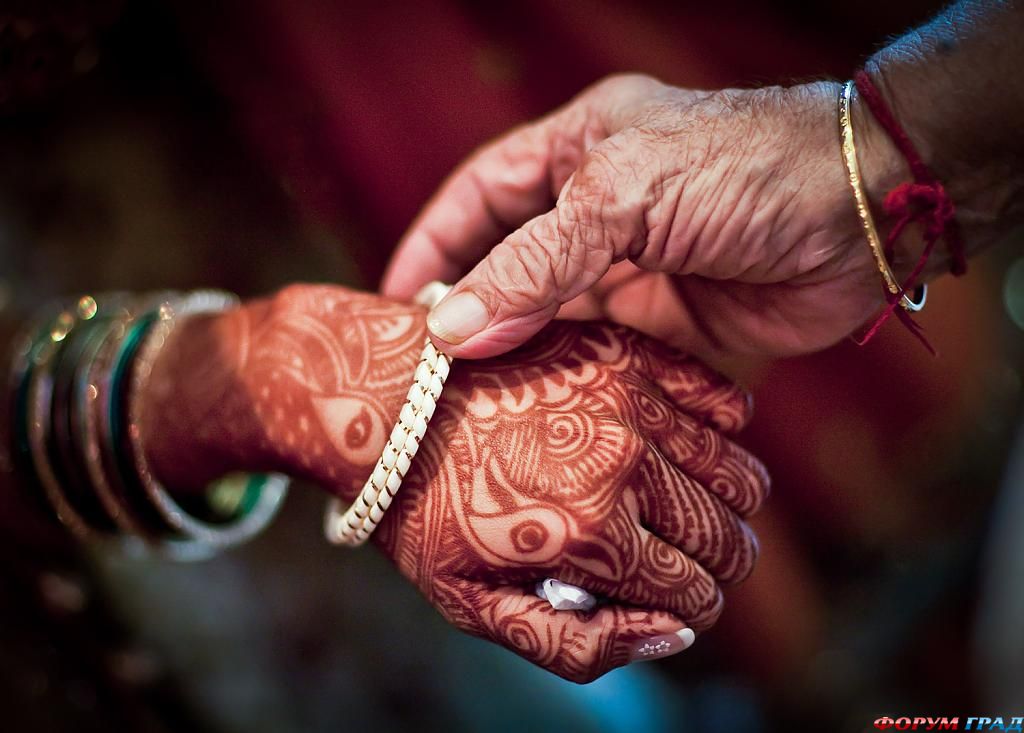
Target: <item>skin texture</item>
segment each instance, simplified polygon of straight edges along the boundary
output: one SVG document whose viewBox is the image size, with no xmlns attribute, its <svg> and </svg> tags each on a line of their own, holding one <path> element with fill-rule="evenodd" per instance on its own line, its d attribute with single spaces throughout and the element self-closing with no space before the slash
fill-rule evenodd
<svg viewBox="0 0 1024 733">
<path fill-rule="evenodd" d="M 555 323 L 528 344 L 500 359 L 456 363 L 411 472 L 372 540 L 452 623 L 467 632 L 495 641 L 551 671 L 577 682 L 589 681 L 668 638 L 664 651 L 679 651 L 676 631 L 711 627 L 722 609 L 721 585 L 740 581 L 750 573 L 757 553 L 756 540 L 743 519 L 756 510 L 769 490 L 763 466 L 725 437 L 745 425 L 751 409 L 748 395 L 699 363 L 620 325 Z M 426 334 L 424 309 L 330 286 L 295 286 L 221 316 L 191 318 L 176 329 L 156 364 L 143 414 L 143 439 L 157 476 L 186 491 L 229 469 L 276 469 L 313 481 L 350 500 L 371 471 L 403 401 Z M 609 598 L 593 612 L 555 612 L 532 592 L 536 582 L 550 575 Z"/>
<path fill-rule="evenodd" d="M 458 358 L 486 357 L 514 347 L 558 314 L 574 318 L 605 318 L 643 330 L 705 360 L 798 354 L 825 348 L 851 333 L 883 303 L 881 281 L 858 223 L 839 151 L 836 83 L 707 92 L 670 87 L 648 77 L 632 75 L 607 78 L 547 117 L 513 131 L 474 154 L 444 184 L 405 236 L 382 284 L 385 295 L 407 297 L 429 279 L 461 280 L 428 320 L 436 344 Z M 974 252 L 1024 222 L 1024 161 L 1018 129 L 1024 114 L 1024 91 L 1014 82 L 1023 59 L 1024 12 L 1019 3 L 966 2 L 892 45 L 866 65 L 929 163 L 950 187 L 969 249 Z M 879 221 L 883 194 L 910 176 L 903 160 L 864 106 L 855 100 L 853 114 L 863 175 Z M 899 241 L 893 265 L 899 275 L 908 273 L 920 252 L 920 237 L 912 231 Z M 939 250 L 925 273 L 929 279 L 946 270 L 946 252 Z"/>
</svg>

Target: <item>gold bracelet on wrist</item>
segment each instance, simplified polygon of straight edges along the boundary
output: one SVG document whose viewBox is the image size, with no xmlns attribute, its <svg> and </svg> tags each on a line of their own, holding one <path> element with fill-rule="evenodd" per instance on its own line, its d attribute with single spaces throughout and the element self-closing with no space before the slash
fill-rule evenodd
<svg viewBox="0 0 1024 733">
<path fill-rule="evenodd" d="M 839 98 L 839 121 L 842 155 L 851 189 L 855 200 L 857 213 L 863 230 L 886 288 L 893 295 L 900 295 L 900 305 L 907 311 L 919 311 L 924 307 L 927 296 L 927 284 L 921 284 L 916 287 L 913 299 L 903 291 L 887 259 L 871 213 L 869 202 L 862 180 L 858 162 L 851 113 L 852 98 L 855 91 L 855 83 L 851 80 L 845 84 Z"/>
</svg>

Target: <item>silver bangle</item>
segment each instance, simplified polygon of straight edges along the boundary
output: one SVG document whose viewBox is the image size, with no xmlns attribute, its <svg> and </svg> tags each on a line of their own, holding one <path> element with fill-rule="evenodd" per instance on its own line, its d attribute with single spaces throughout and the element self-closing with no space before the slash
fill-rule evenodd
<svg viewBox="0 0 1024 733">
<path fill-rule="evenodd" d="M 178 533 L 218 549 L 246 541 L 266 527 L 278 510 L 287 491 L 290 480 L 282 474 L 247 474 L 244 491 L 254 498 L 236 518 L 223 524 L 203 521 L 185 510 L 153 475 L 146 458 L 139 428 L 143 394 L 157 356 L 174 327 L 177 317 L 222 311 L 237 305 L 237 298 L 219 291 L 197 291 L 182 298 L 163 304 L 149 315 L 153 322 L 135 354 L 127 395 L 127 424 L 124 431 L 137 477 L 148 499 L 162 518 Z M 236 477 L 225 477 L 224 481 L 234 481 Z"/>
</svg>

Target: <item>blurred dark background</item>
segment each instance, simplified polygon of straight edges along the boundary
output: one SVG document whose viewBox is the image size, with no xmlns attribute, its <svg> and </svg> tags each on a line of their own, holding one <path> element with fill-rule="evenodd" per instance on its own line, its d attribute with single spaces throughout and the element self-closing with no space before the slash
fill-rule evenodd
<svg viewBox="0 0 1024 733">
<path fill-rule="evenodd" d="M 0 539 L 0 726 L 11 731 L 280 731 L 393 730 L 722 731 L 867 730 L 879 715 L 1024 714 L 1024 496 L 1024 438 L 1017 438 L 1024 345 L 1024 262 L 1020 236 L 974 263 L 968 279 L 937 283 L 921 320 L 942 356 L 934 360 L 896 326 L 863 349 L 847 343 L 813 357 L 745 369 L 739 376 L 754 389 L 759 411 L 745 439 L 773 471 L 775 495 L 755 522 L 763 557 L 751 580 L 730 592 L 722 622 L 682 656 L 617 671 L 590 686 L 576 687 L 452 629 L 373 551 L 349 553 L 330 548 L 320 537 L 321 496 L 313 488 L 296 488 L 275 524 L 252 544 L 204 564 L 181 565 L 92 554 L 74 547 L 33 554 Z M 846 78 L 877 45 L 935 12 L 934 2 L 611 2 L 429 3 L 260 0 L 170 4 L 146 0 L 50 0 L 0 9 L 0 300 L 86 290 L 216 286 L 254 296 L 295 280 L 324 280 L 373 289 L 396 240 L 448 171 L 480 143 L 565 101 L 589 83 L 615 71 L 644 71 L 676 84 L 703 87 L 791 82 L 818 76 Z"/>
</svg>

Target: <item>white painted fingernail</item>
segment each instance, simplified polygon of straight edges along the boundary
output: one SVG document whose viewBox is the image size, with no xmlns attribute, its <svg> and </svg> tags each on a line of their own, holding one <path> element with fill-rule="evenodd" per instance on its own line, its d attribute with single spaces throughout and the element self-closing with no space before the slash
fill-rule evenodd
<svg viewBox="0 0 1024 733">
<path fill-rule="evenodd" d="M 695 632 L 689 628 L 685 628 L 676 632 L 676 634 L 682 642 L 684 649 L 688 648 L 695 642 Z"/>
<path fill-rule="evenodd" d="M 451 344 L 460 344 L 486 327 L 490 320 L 490 314 L 482 301 L 473 292 L 461 292 L 441 302 L 428 316 L 427 324 L 430 331 L 439 338 Z"/>
<path fill-rule="evenodd" d="M 630 661 L 644 661 L 658 659 L 673 655 L 683 651 L 691 645 L 696 637 L 691 629 L 683 629 L 674 633 L 654 636 L 640 642 L 632 651 Z"/>
</svg>

